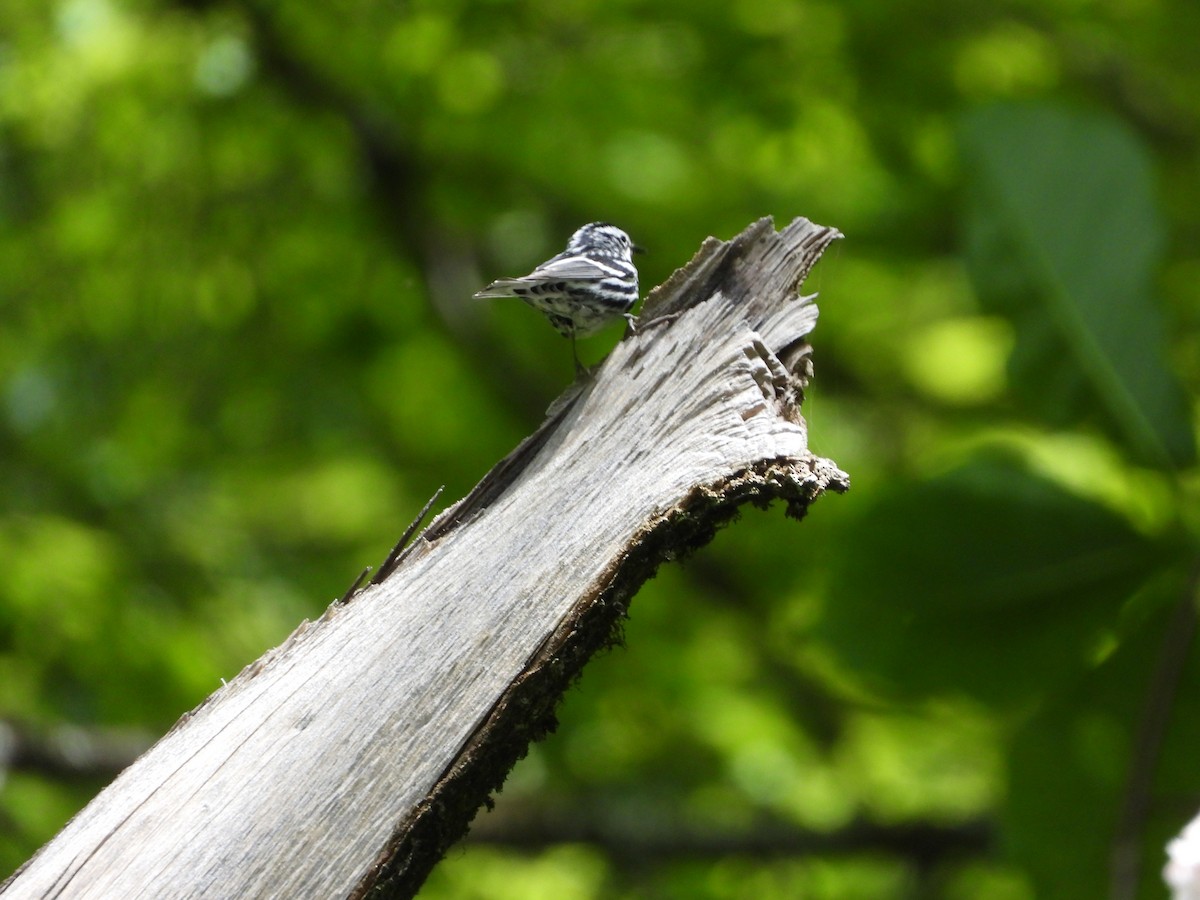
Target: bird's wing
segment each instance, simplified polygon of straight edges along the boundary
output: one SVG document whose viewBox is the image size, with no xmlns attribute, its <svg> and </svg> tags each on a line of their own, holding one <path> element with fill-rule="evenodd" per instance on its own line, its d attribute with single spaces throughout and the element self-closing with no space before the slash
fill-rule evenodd
<svg viewBox="0 0 1200 900">
<path fill-rule="evenodd" d="M 605 278 L 628 277 L 628 272 L 612 264 L 595 260 L 585 256 L 561 254 L 537 266 L 530 274 L 519 278 L 499 279 L 473 295 L 482 299 L 512 296 L 520 289 L 527 289 L 538 285 L 560 281 L 598 281 Z"/>
<path fill-rule="evenodd" d="M 597 280 L 609 277 L 620 277 L 627 273 L 613 265 L 584 256 L 573 255 L 553 258 L 535 268 L 526 279 L 540 281 L 559 279 L 592 279 Z"/>
</svg>

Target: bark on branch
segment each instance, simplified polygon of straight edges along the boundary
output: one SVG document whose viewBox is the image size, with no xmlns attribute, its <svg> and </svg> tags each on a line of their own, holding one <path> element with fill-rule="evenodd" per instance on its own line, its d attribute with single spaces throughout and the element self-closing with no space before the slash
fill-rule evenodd
<svg viewBox="0 0 1200 900">
<path fill-rule="evenodd" d="M 631 597 L 660 563 L 705 544 L 743 503 L 782 500 L 797 518 L 824 489 L 845 490 L 848 478 L 832 462 L 811 456 L 799 407 L 811 368 L 807 337 L 817 318 L 816 306 L 798 293 L 801 282 L 838 232 L 798 219 L 778 234 L 765 218 L 728 243 L 707 239 L 694 259 L 648 297 L 637 334 L 627 335 L 589 381 L 575 384 L 554 404 L 543 426 L 493 469 L 469 495 L 440 514 L 383 578 L 332 606 L 207 699 L 126 771 L 3 886 L 4 897 L 410 897 L 529 745 L 553 728 L 555 704 L 592 654 L 610 641 Z"/>
</svg>

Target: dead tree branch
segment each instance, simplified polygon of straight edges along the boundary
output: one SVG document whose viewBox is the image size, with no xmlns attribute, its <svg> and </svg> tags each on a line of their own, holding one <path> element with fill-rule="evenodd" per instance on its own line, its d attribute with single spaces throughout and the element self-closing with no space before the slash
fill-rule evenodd
<svg viewBox="0 0 1200 900">
<path fill-rule="evenodd" d="M 831 462 L 811 456 L 800 405 L 811 369 L 808 340 L 818 309 L 798 288 L 837 231 L 799 219 L 780 232 L 763 219 L 727 244 L 709 238 L 692 261 L 648 297 L 638 333 L 626 337 L 589 381 L 577 383 L 555 403 L 545 423 L 463 499 L 439 515 L 382 580 L 340 601 L 209 697 L 105 790 L 3 887 L 4 897 L 410 897 L 528 746 L 554 728 L 554 707 L 590 656 L 609 642 L 633 594 L 661 563 L 705 544 L 742 504 L 782 500 L 797 518 L 822 491 L 845 489 L 848 478 Z"/>
</svg>

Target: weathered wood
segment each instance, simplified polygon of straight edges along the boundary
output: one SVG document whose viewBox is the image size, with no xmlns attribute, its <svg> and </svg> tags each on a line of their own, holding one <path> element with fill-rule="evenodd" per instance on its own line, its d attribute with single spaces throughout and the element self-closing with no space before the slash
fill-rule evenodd
<svg viewBox="0 0 1200 900">
<path fill-rule="evenodd" d="M 638 333 L 626 337 L 589 381 L 575 384 L 553 407 L 547 421 L 462 500 L 439 515 L 380 582 L 348 595 L 209 697 L 106 789 L 4 886 L 3 897 L 265 897 L 410 896 L 526 747 L 553 727 L 553 708 L 589 656 L 609 641 L 629 599 L 659 563 L 702 544 L 744 503 L 782 499 L 797 517 L 825 488 L 844 489 L 848 479 L 831 462 L 811 456 L 799 405 L 810 368 L 806 339 L 818 311 L 797 289 L 836 231 L 798 219 L 779 233 L 764 219 L 727 244 L 709 238 L 694 259 L 648 298 Z"/>
</svg>

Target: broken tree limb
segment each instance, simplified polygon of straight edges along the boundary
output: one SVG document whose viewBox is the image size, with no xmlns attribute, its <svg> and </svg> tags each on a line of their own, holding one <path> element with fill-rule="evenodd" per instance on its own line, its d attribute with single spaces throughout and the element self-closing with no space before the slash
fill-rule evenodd
<svg viewBox="0 0 1200 900">
<path fill-rule="evenodd" d="M 800 283 L 838 232 L 800 218 L 779 233 L 765 218 L 728 243 L 707 239 L 696 256 L 648 298 L 636 334 L 627 335 L 590 380 L 576 383 L 555 403 L 542 427 L 492 470 L 469 495 L 446 510 L 371 584 L 346 596 L 209 697 L 107 788 L 3 886 L 3 897 L 410 897 L 531 742 L 553 728 L 554 706 L 590 656 L 610 641 L 631 597 L 659 564 L 706 543 L 743 503 L 782 500 L 797 518 L 825 489 L 844 490 L 848 479 L 832 462 L 811 456 L 799 407 L 811 368 L 807 338 L 817 318 L 816 306 L 799 292 Z"/>
</svg>

